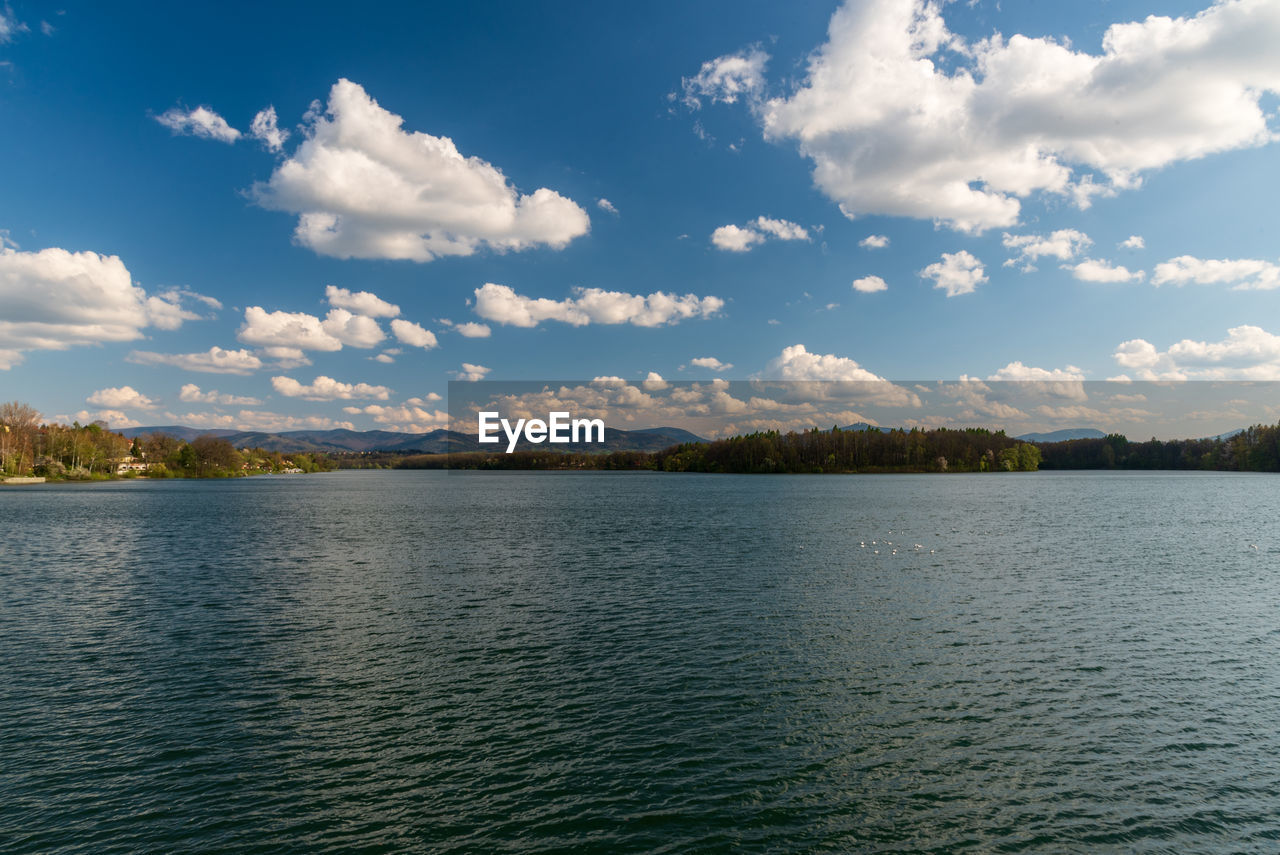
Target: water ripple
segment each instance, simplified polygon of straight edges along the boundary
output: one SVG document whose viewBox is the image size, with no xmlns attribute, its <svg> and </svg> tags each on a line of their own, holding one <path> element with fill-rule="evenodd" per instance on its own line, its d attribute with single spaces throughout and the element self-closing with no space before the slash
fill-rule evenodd
<svg viewBox="0 0 1280 855">
<path fill-rule="evenodd" d="M 1279 504 L 1272 477 L 1187 473 L 1047 473 L 1031 476 L 765 478 L 598 473 L 337 473 L 289 479 L 58 486 L 0 493 L 6 537 L 0 559 L 0 851 L 33 853 L 422 851 L 443 852 L 1275 852 L 1280 835 L 1280 741 L 1274 718 L 1280 699 L 1280 584 L 1266 557 L 1280 546 Z"/>
</svg>

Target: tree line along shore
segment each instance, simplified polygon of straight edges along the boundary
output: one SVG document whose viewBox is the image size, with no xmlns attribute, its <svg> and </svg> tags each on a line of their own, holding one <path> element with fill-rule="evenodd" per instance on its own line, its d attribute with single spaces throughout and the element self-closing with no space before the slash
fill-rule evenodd
<svg viewBox="0 0 1280 855">
<path fill-rule="evenodd" d="M 785 433 L 762 432 L 703 443 L 682 444 L 657 452 L 562 453 L 546 451 L 518 451 L 511 454 L 473 452 L 421 455 L 364 455 L 361 462 L 344 461 L 341 465 L 371 465 L 409 469 L 576 469 L 743 473 L 866 473 L 1018 472 L 1042 470 L 1183 470 L 1280 472 L 1280 426 L 1255 425 L 1227 438 L 1132 442 L 1122 435 L 1048 442 L 1026 442 L 989 429 L 842 430 L 838 428 Z"/>
<path fill-rule="evenodd" d="M 43 478 L 48 481 L 73 480 L 103 480 L 117 478 L 224 478 L 259 474 L 316 472 L 336 468 L 335 462 L 324 454 L 288 454 L 260 449 L 236 449 L 229 441 L 210 435 L 199 436 L 188 442 L 160 432 L 131 439 L 111 431 L 99 423 L 66 425 L 42 423 L 38 412 L 25 404 L 0 402 L 0 478 Z"/>
</svg>

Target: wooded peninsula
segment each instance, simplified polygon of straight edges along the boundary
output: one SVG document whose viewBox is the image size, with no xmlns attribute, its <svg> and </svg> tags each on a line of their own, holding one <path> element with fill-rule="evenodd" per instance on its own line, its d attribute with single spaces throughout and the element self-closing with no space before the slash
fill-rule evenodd
<svg viewBox="0 0 1280 855">
<path fill-rule="evenodd" d="M 1121 435 L 1053 442 L 1026 442 L 986 428 L 889 430 L 815 429 L 798 433 L 762 432 L 703 443 L 687 443 L 656 452 L 562 453 L 547 451 L 520 451 L 513 453 L 461 453 L 401 456 L 384 462 L 394 468 L 511 469 L 586 469 L 742 473 L 873 473 L 1009 472 L 1075 469 L 1184 470 L 1280 472 L 1280 426 L 1256 425 L 1227 438 L 1133 442 Z"/>
</svg>

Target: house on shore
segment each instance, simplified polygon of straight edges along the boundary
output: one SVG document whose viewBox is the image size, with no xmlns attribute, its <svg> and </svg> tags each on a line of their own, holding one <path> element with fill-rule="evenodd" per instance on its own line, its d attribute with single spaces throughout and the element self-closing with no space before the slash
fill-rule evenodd
<svg viewBox="0 0 1280 855">
<path fill-rule="evenodd" d="M 149 469 L 149 464 L 130 455 L 119 459 L 116 466 L 116 474 L 120 475 L 132 472 L 137 473 L 144 473 Z"/>
</svg>

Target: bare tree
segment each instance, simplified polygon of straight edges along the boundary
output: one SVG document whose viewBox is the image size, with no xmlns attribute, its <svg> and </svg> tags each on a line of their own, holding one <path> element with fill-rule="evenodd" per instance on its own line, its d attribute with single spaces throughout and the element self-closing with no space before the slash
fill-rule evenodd
<svg viewBox="0 0 1280 855">
<path fill-rule="evenodd" d="M 29 405 L 16 401 L 0 402 L 0 469 L 22 475 L 33 465 L 40 420 L 40 413 Z"/>
</svg>

